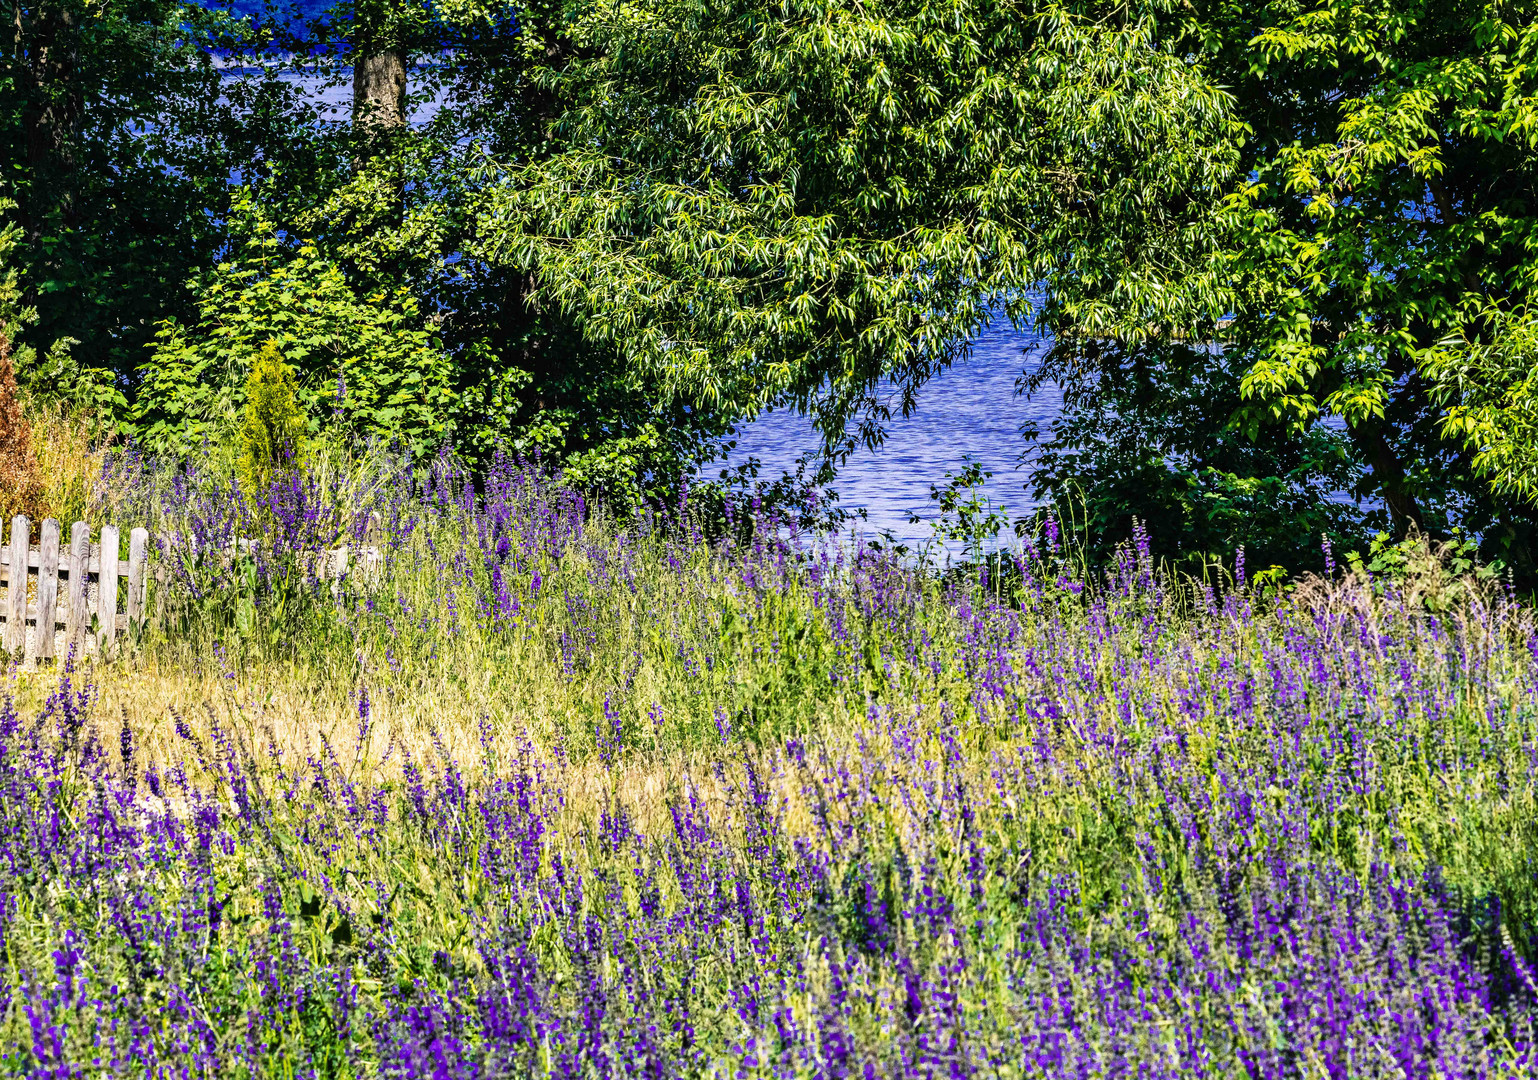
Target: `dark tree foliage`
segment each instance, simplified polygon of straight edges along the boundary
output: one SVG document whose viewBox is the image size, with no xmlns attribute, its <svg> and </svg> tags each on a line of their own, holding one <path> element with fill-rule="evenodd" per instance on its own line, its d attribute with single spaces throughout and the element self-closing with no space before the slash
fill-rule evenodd
<svg viewBox="0 0 1538 1080">
<path fill-rule="evenodd" d="M 31 390 L 104 406 L 147 444 L 181 451 L 239 427 L 251 362 L 269 340 L 293 367 L 310 421 L 429 450 L 446 439 L 484 460 L 498 448 L 540 457 L 621 500 L 662 500 L 731 441 L 734 427 L 767 406 L 802 408 L 817 420 L 829 465 L 867 445 L 996 318 L 1050 330 L 1057 345 L 1023 386 L 1056 377 L 1069 407 L 1028 453 L 1033 483 L 1110 539 L 1142 517 L 1165 549 L 1309 565 L 1322 533 L 1352 543 L 1379 528 L 1471 531 L 1518 569 L 1532 564 L 1538 479 L 1538 325 L 1527 306 L 1538 266 L 1534 209 L 1538 31 L 1527 8 L 1505 3 L 1144 1 L 1134 5 L 1040 0 L 635 0 L 631 3 L 350 0 L 317 11 L 272 3 L 233 10 L 152 0 L 12 4 L 13 40 L 0 59 L 0 172 L 23 310 L 18 375 Z"/>
<path fill-rule="evenodd" d="M 1156 551 L 1186 559 L 1229 558 L 1243 545 L 1251 566 L 1311 567 L 1319 561 L 1323 534 L 1346 546 L 1363 541 L 1360 508 L 1347 494 L 1363 483 L 1362 471 L 1337 428 L 1317 425 L 1300 434 L 1265 428 L 1251 437 L 1222 422 L 1244 405 L 1238 376 L 1209 352 L 1180 345 L 1128 351 L 1106 342 L 1056 354 L 1032 375 L 1038 381 L 1050 372 L 1061 380 L 1065 407 L 1048 434 L 1031 429 L 1024 434 L 1042 441 L 1026 455 L 1036 496 L 1053 500 L 1054 510 L 1075 525 L 1093 560 L 1107 559 L 1140 519 Z"/>
<path fill-rule="evenodd" d="M 1421 0 L 1409 3 L 1223 3 L 1197 3 L 1163 31 L 1198 58 L 1213 82 L 1226 87 L 1243 126 L 1238 171 L 1214 214 L 1225 235 L 1223 257 L 1178 285 L 1209 296 L 1208 317 L 1162 339 L 1110 343 L 1083 328 L 1073 303 L 1049 306 L 1047 322 L 1060 339 L 1040 376 L 1063 379 L 1071 407 L 1039 452 L 1038 490 L 1072 483 L 1113 535 L 1138 514 L 1163 522 L 1166 547 L 1211 552 L 1245 544 L 1297 569 L 1324 532 L 1356 540 L 1369 530 L 1420 528 L 1439 536 L 1459 527 L 1483 537 L 1486 552 L 1530 574 L 1538 531 L 1532 503 L 1538 451 L 1532 420 L 1538 381 L 1528 305 L 1538 269 L 1538 158 L 1535 153 L 1538 35 L 1529 5 Z M 1362 500 L 1354 515 L 1325 497 L 1328 489 Z"/>
<path fill-rule="evenodd" d="M 60 338 L 74 339 L 72 364 L 56 365 L 45 373 L 55 391 L 120 409 L 134 390 L 134 376 L 160 319 L 191 308 L 184 286 L 189 275 L 212 262 L 220 248 L 233 174 L 253 182 L 278 168 L 301 172 L 312 152 L 309 123 L 312 110 L 295 86 L 259 70 L 239 79 L 226 78 L 215 61 L 246 41 L 247 30 L 219 11 L 156 0 L 48 0 L 34 5 L 17 1 L 7 8 L 8 46 L 0 55 L 0 182 L 17 204 L 11 214 L 24 230 L 17 257 L 28 304 L 38 309 L 30 340 L 45 348 Z"/>
<path fill-rule="evenodd" d="M 497 447 L 561 465 L 574 482 L 608 488 L 616 501 L 665 497 L 696 465 L 714 455 L 729 430 L 722 415 L 666 394 L 612 346 L 585 338 L 571 314 L 541 302 L 534 272 L 478 257 L 486 178 L 497 168 L 526 166 L 550 158 L 560 109 L 550 91 L 527 74 L 534 66 L 564 63 L 571 53 L 565 6 L 341 4 L 312 17 L 270 5 L 253 17 L 239 62 L 270 77 L 285 73 L 330 98 L 351 98 L 351 107 L 313 113 L 305 120 L 309 159 L 280 161 L 227 198 L 224 251 L 188 275 L 190 304 L 165 312 L 153 352 L 142 359 L 131 423 L 159 449 L 186 449 L 239 416 L 249 364 L 262 343 L 273 339 L 299 371 L 314 424 L 340 422 L 358 435 L 394 437 L 424 452 L 447 437 L 474 460 L 489 461 Z M 410 77 L 399 101 L 390 88 L 392 65 L 404 65 Z"/>
<path fill-rule="evenodd" d="M 487 194 L 478 254 L 531 280 L 540 303 L 567 316 L 591 345 L 611 350 L 666 395 L 734 423 L 771 404 L 810 411 L 834 460 L 860 443 L 877 446 L 893 411 L 909 412 L 923 383 L 965 355 L 970 339 L 993 319 L 1029 320 L 1029 287 L 1048 274 L 1096 286 L 1103 327 L 1127 329 L 1177 318 L 1165 280 L 1199 264 L 1208 244 L 1189 208 L 1214 199 L 1233 165 L 1224 97 L 1182 58 L 1156 42 L 1158 5 L 1130 9 L 1007 0 L 900 0 L 869 7 L 838 0 L 647 0 L 589 9 L 571 23 L 569 48 L 530 72 L 560 106 L 551 155 L 503 162 Z"/>
</svg>

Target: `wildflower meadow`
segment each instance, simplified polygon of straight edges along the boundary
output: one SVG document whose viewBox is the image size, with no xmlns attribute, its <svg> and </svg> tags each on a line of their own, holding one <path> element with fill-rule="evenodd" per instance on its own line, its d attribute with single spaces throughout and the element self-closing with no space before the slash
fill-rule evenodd
<svg viewBox="0 0 1538 1080">
<path fill-rule="evenodd" d="M 171 470 L 120 452 L 101 487 L 117 521 L 150 528 L 160 577 L 119 658 L 12 671 L 0 715 L 0 1072 L 41 1077 L 1518 1077 L 1538 1067 L 1538 626 L 1500 577 L 1454 572 L 1427 546 L 1389 572 L 1342 566 L 1288 583 L 1168 572 L 1139 529 L 1109 569 L 1088 569 L 1053 522 L 994 559 L 947 571 L 800 526 L 752 502 L 617 516 L 533 465 L 502 459 L 478 482 L 445 455 L 428 467 L 318 455 L 255 496 L 220 471 Z M 319 551 L 371 551 L 338 580 L 316 573 Z"/>
</svg>

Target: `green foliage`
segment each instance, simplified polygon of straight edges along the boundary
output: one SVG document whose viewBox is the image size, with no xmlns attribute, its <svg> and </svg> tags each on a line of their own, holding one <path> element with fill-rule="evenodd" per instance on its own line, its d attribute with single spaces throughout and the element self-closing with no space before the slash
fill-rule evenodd
<svg viewBox="0 0 1538 1080">
<path fill-rule="evenodd" d="M 772 403 L 811 410 L 831 452 L 880 441 L 894 405 L 907 413 L 922 383 L 966 354 L 970 337 L 995 318 L 1026 319 L 1029 289 L 1049 271 L 1101 281 L 1110 265 L 1121 271 L 1110 291 L 1078 309 L 1086 325 L 1134 327 L 1175 317 L 1165 279 L 1208 247 L 1183 208 L 1232 169 L 1227 99 L 1157 39 L 1157 8 L 1075 10 L 992 0 L 903 0 L 873 8 L 835 0 L 649 0 L 584 10 L 569 32 L 574 46 L 532 74 L 563 106 L 551 132 L 560 149 L 529 161 L 506 157 L 487 194 L 475 251 L 491 262 L 531 275 L 539 300 L 570 318 L 587 342 L 614 351 L 662 397 L 733 423 Z"/>
<path fill-rule="evenodd" d="M 1437 613 L 1444 613 L 1466 604 L 1502 574 L 1504 566 L 1479 562 L 1477 544 L 1473 538 L 1457 533 L 1447 542 L 1432 540 L 1417 531 L 1397 540 L 1385 531 L 1372 537 L 1366 551 L 1350 551 L 1345 554 L 1346 563 L 1358 577 L 1369 580 L 1377 594 L 1396 592 L 1412 605 Z"/>
<path fill-rule="evenodd" d="M 1443 427 L 1444 436 L 1460 440 L 1472 456 L 1470 464 L 1476 474 L 1487 479 L 1495 494 L 1538 504 L 1538 325 L 1525 309 L 1509 312 L 1486 306 L 1478 338 L 1448 338 L 1422 353 L 1421 367 L 1433 385 L 1433 396 L 1447 406 Z"/>
<path fill-rule="evenodd" d="M 1516 322 L 1535 283 L 1534 225 L 1538 220 L 1538 95 L 1538 31 L 1522 8 L 1499 4 L 1239 3 L 1216 0 L 1193 5 L 1161 28 L 1161 40 L 1182 42 L 1213 82 L 1227 87 L 1245 133 L 1225 199 L 1207 207 L 1223 255 L 1170 282 L 1214 315 L 1138 340 L 1103 334 L 1070 303 L 1046 305 L 1058 345 L 1045 370 L 1069 391 L 1069 416 L 1041 458 L 1040 484 L 1061 484 L 1069 473 L 1092 491 L 1126 475 L 1128 458 L 1144 457 L 1145 494 L 1133 483 L 1112 500 L 1155 521 L 1183 488 L 1194 493 L 1222 473 L 1286 511 L 1261 529 L 1235 517 L 1227 537 L 1285 548 L 1287 532 L 1362 536 L 1379 528 L 1444 532 L 1459 524 L 1484 538 L 1486 552 L 1532 570 L 1534 519 L 1522 502 L 1527 364 Z M 1364 501 L 1341 521 L 1343 507 L 1327 505 L 1331 491 Z M 1169 415 L 1183 416 L 1179 430 L 1161 423 Z M 1132 392 L 1120 379 L 1137 371 Z"/>
<path fill-rule="evenodd" d="M 14 263 L 16 248 L 21 237 L 21 228 L 11 222 L 0 226 L 0 333 L 9 343 L 18 339 L 25 325 L 36 317 L 35 309 L 24 308 L 19 272 Z M 16 206 L 11 200 L 0 198 L 0 214 L 12 209 Z M 19 352 L 12 355 L 19 361 Z"/>
<path fill-rule="evenodd" d="M 268 342 L 251 364 L 245 391 L 244 419 L 240 431 L 239 476 L 244 490 L 255 493 L 266 491 L 276 479 L 303 465 L 306 454 L 308 421 L 299 403 L 297 382 L 274 342 Z"/>
<path fill-rule="evenodd" d="M 42 353 L 25 338 L 38 319 L 37 307 L 27 305 L 19 256 L 24 240 L 23 229 L 14 222 L 2 222 L 0 226 L 0 336 L 7 342 L 19 385 L 34 397 L 47 401 L 62 401 L 72 408 L 113 415 L 123 403 L 122 393 L 100 372 L 82 368 L 73 355 L 71 347 L 79 342 L 71 338 L 60 338 Z M 0 216 L 15 211 L 16 202 L 0 196 Z"/>
<path fill-rule="evenodd" d="M 215 6 L 162 0 L 43 0 L 15 3 L 7 12 L 12 37 L 0 61 L 0 178 L 17 201 L 3 216 L 22 229 L 15 257 L 22 272 L 26 304 L 39 312 L 27 339 L 41 352 L 63 339 L 74 339 L 73 350 L 23 377 L 42 392 L 78 400 L 83 394 L 121 420 L 132 401 L 136 372 L 157 325 L 167 317 L 185 318 L 190 308 L 180 283 L 212 264 L 226 240 L 224 225 L 231 201 L 231 174 L 270 189 L 276 167 L 291 164 L 296 182 L 319 171 L 324 138 L 302 89 L 270 60 L 233 70 L 222 61 L 263 45 L 253 24 Z"/>
<path fill-rule="evenodd" d="M 1532 154 L 1538 75 L 1530 63 L 1538 32 L 1514 7 L 1438 4 L 1405 8 L 1350 3 L 1303 9 L 1289 3 L 1264 6 L 1257 21 L 1255 10 L 1219 5 L 1210 12 L 1215 71 L 1241 80 L 1236 93 L 1257 131 L 1247 155 L 1255 171 L 1228 202 L 1236 224 L 1233 271 L 1242 291 L 1227 346 L 1242 361 L 1244 405 L 1234 419 L 1243 428 L 1304 425 L 1320 414 L 1341 417 L 1396 522 L 1443 529 L 1462 516 L 1481 531 L 1500 513 L 1493 507 L 1461 512 L 1453 503 L 1479 491 L 1458 442 L 1443 442 L 1442 406 L 1455 404 L 1422 359 L 1449 335 L 1479 335 L 1471 320 L 1488 304 L 1504 310 L 1531 291 L 1538 266 L 1527 238 L 1538 219 L 1538 174 Z M 1295 89 L 1287 107 L 1276 108 L 1278 84 Z"/>
<path fill-rule="evenodd" d="M 557 146 L 547 129 L 558 113 L 554 99 L 526 76 L 532 58 L 550 64 L 567 55 L 568 4 L 528 4 L 510 21 L 505 9 L 471 2 L 432 9 L 385 3 L 344 7 L 310 28 L 306 49 L 320 76 L 341 83 L 350 78 L 348 51 L 358 35 L 422 59 L 412 70 L 413 102 L 434 101 L 412 125 L 386 132 L 369 125 L 325 125 L 330 146 L 347 164 L 287 173 L 252 193 L 271 226 L 313 248 L 364 304 L 410 296 L 441 351 L 449 394 L 441 413 L 459 451 L 485 466 L 498 448 L 542 460 L 621 502 L 663 501 L 730 437 L 726 417 L 662 393 L 655 378 L 626 365 L 614 347 L 586 341 L 573 320 L 540 299 L 534 275 L 475 258 L 489 154 L 499 161 L 540 161 Z M 197 411 L 167 415 L 170 430 L 191 432 L 185 443 L 199 442 Z"/>
<path fill-rule="evenodd" d="M 940 516 L 933 526 L 938 539 L 959 541 L 963 544 L 963 558 L 968 561 L 979 561 L 985 556 L 988 547 L 1010 523 L 1006 507 L 994 504 L 981 490 L 992 474 L 966 454 L 962 469 L 956 472 L 945 471 L 945 483 L 930 486 L 930 498 L 938 505 Z M 910 516 L 910 523 L 917 524 L 924 519 L 917 514 Z"/>
<path fill-rule="evenodd" d="M 145 444 L 157 452 L 185 453 L 235 427 L 245 407 L 249 360 L 271 341 L 298 373 L 298 401 L 316 431 L 325 415 L 355 435 L 400 439 L 418 453 L 437 446 L 449 432 L 453 400 L 450 365 L 415 297 L 404 289 L 361 296 L 345 273 L 311 242 L 285 243 L 251 200 L 237 202 L 242 240 L 237 257 L 191 283 L 199 317 L 190 326 L 173 320 L 161 325 L 153 352 L 139 370 L 142 382 L 133 418 Z"/>
<path fill-rule="evenodd" d="M 1094 561 L 1111 557 L 1113 547 L 1101 538 L 1131 532 L 1134 518 L 1143 520 L 1156 553 L 1198 562 L 1229 559 L 1243 546 L 1255 565 L 1283 564 L 1295 572 L 1322 566 L 1321 535 L 1347 547 L 1367 542 L 1359 505 L 1334 493 L 1353 493 L 1371 484 L 1340 428 L 1314 423 L 1301 433 L 1266 429 L 1251 437 L 1223 423 L 1242 403 L 1239 377 L 1209 354 L 1180 347 L 1127 350 L 1104 344 L 1096 351 L 1060 349 L 1036 376 L 1054 375 L 1063 391 L 1064 411 L 1044 436 L 1030 457 L 1034 496 L 1054 503 L 1053 514 L 1082 523 Z"/>
<path fill-rule="evenodd" d="M 556 0 L 509 11 L 473 0 L 427 8 L 385 0 L 341 6 L 309 26 L 168 3 L 55 1 L 17 7 L 15 46 L 0 63 L 0 172 L 17 201 L 5 211 L 13 307 L 39 313 L 21 332 L 18 375 L 30 392 L 109 410 L 153 450 L 180 453 L 228 441 L 243 414 L 248 359 L 271 338 L 293 365 L 311 426 L 403 441 L 419 454 L 449 438 L 482 463 L 499 447 L 544 460 L 624 503 L 661 502 L 768 404 L 812 412 L 832 462 L 885 427 L 996 318 L 1050 330 L 1056 346 L 1041 372 L 1065 386 L 1067 413 L 1033 456 L 1035 490 L 1080 500 L 1094 535 L 1122 535 L 1135 514 L 1168 551 L 1232 552 L 1296 568 L 1311 565 L 1320 532 L 1352 544 L 1380 529 L 1466 530 L 1521 573 L 1537 569 L 1538 435 L 1530 309 L 1538 215 L 1538 29 L 1523 10 L 1500 4 L 1144 0 L 1132 6 L 1037 0 L 640 0 L 620 6 Z M 352 48 L 396 50 L 413 59 L 412 100 L 440 102 L 421 123 L 391 129 L 313 114 L 294 72 L 343 84 Z"/>
<path fill-rule="evenodd" d="M 452 433 L 458 445 L 484 463 L 499 446 L 568 466 L 588 483 L 659 501 L 729 436 L 725 418 L 657 394 L 654 381 L 625 367 L 613 349 L 586 344 L 570 319 L 538 303 L 530 276 L 468 257 L 487 153 L 521 163 L 546 155 L 555 99 L 525 78 L 531 57 L 549 63 L 561 54 L 569 12 L 563 3 L 527 5 L 511 20 L 505 8 L 471 2 L 432 7 L 388 2 L 341 5 L 305 25 L 277 4 L 248 18 L 195 5 L 52 0 L 17 7 L 15 48 L 0 59 L 1 176 L 17 186 L 17 261 L 28 305 L 41 313 L 28 333 L 40 346 L 69 335 L 80 343 L 18 373 L 36 393 L 104 406 L 149 449 L 177 453 L 226 444 L 240 422 L 248 356 L 273 337 L 299 373 L 303 402 L 317 426 L 334 417 L 351 432 L 402 440 L 423 451 Z M 314 84 L 346 84 L 353 47 L 397 49 L 426 61 L 412 67 L 411 93 L 438 103 L 427 122 L 386 132 L 313 107 Z M 326 405 L 340 381 L 346 393 L 339 407 Z"/>
</svg>

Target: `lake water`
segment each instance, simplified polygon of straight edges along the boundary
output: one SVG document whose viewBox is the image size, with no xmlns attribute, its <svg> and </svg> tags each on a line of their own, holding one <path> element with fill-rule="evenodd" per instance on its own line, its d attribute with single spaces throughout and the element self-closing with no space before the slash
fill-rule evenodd
<svg viewBox="0 0 1538 1080">
<path fill-rule="evenodd" d="M 919 392 L 917 410 L 907 418 L 895 414 L 885 442 L 875 451 L 860 449 L 844 464 L 834 485 L 842 508 L 866 512 L 859 530 L 870 537 L 887 531 L 906 543 L 929 541 L 938 509 L 930 497 L 930 486 L 943 482 L 946 472 L 959 472 L 969 457 L 991 473 L 983 494 L 1017 518 L 1040 503 L 1028 497 L 1025 473 L 1017 467 L 1024 442 L 1019 432 L 1023 423 L 1034 420 L 1043 432 L 1062 408 L 1059 388 L 1046 384 L 1030 400 L 1015 394 L 1015 382 L 1044 346 L 1040 338 L 1019 332 L 1006 323 L 991 327 L 973 343 L 972 355 L 935 378 Z M 726 464 L 736 464 L 751 455 L 763 462 L 760 478 L 772 478 L 793 469 L 803 455 L 815 454 L 821 444 L 807 417 L 779 410 L 764 415 L 745 428 Z"/>
</svg>

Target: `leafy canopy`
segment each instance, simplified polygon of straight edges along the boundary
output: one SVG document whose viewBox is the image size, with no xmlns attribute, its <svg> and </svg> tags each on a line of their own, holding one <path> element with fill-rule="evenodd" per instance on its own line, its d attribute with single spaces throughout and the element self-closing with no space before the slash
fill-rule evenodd
<svg viewBox="0 0 1538 1080">
<path fill-rule="evenodd" d="M 1453 355 L 1481 347 L 1538 283 L 1534 154 L 1538 143 L 1538 70 L 1533 66 L 1538 30 L 1518 5 L 1414 4 L 1265 5 L 1265 26 L 1246 47 L 1248 105 L 1273 113 L 1254 144 L 1255 176 L 1232 197 L 1241 225 L 1233 264 L 1246 288 L 1232 339 L 1250 354 L 1241 424 L 1303 424 L 1322 414 L 1342 417 L 1380 479 L 1383 495 L 1396 516 L 1425 521 L 1449 499 L 1438 467 L 1470 448 L 1438 446 L 1437 406 L 1457 403 Z M 1293 108 L 1277 116 L 1277 82 L 1293 87 Z M 1220 8 L 1217 26 L 1239 12 Z M 1468 475 L 1466 458 L 1452 471 Z"/>
<path fill-rule="evenodd" d="M 257 26 L 219 7 L 169 0 L 17 0 L 7 7 L 8 45 L 0 54 L 0 179 L 15 202 L 0 217 L 21 229 L 13 264 L 22 271 L 25 304 L 38 312 L 26 341 L 44 352 L 61 340 L 74 339 L 72 351 L 44 369 L 17 368 L 32 392 L 73 400 L 92 392 L 120 419 L 132 401 L 139 366 L 157 325 L 166 317 L 188 318 L 187 278 L 212 266 L 227 238 L 224 228 L 234 189 L 230 180 L 269 186 L 275 171 L 285 169 L 297 189 L 310 185 L 325 156 L 313 105 L 273 54 L 256 63 L 225 63 L 266 47 Z"/>
<path fill-rule="evenodd" d="M 447 433 L 453 401 L 450 365 L 414 295 L 402 288 L 360 296 L 346 274 L 311 242 L 288 244 L 248 198 L 235 203 L 242 235 L 238 256 L 192 282 L 198 317 L 191 325 L 168 319 L 158 330 L 154 349 L 140 370 L 142 382 L 133 415 L 145 444 L 157 452 L 185 452 L 235 426 L 245 407 L 251 363 L 267 347 L 276 348 L 297 372 L 300 404 L 316 427 L 328 415 L 357 435 L 400 439 L 422 452 L 437 445 Z"/>
<path fill-rule="evenodd" d="M 1104 496 L 1105 517 L 1122 522 L 1218 470 L 1241 482 L 1281 483 L 1275 497 L 1301 508 L 1269 523 L 1237 513 L 1207 537 L 1211 543 L 1266 543 L 1284 549 L 1297 525 L 1329 530 L 1329 498 L 1361 500 L 1336 526 L 1358 537 L 1389 525 L 1445 533 L 1459 525 L 1485 538 L 1487 552 L 1530 567 L 1533 555 L 1531 404 L 1533 359 L 1525 324 L 1538 265 L 1538 158 L 1537 27 L 1526 5 L 1422 0 L 1407 3 L 1199 0 L 1160 30 L 1164 40 L 1197 58 L 1209 81 L 1226 86 L 1245 132 L 1226 197 L 1209 209 L 1223 254 L 1179 284 L 1183 292 L 1224 298 L 1167 337 L 1130 338 L 1103 333 L 1072 304 L 1048 309 L 1059 345 L 1045 372 L 1080 392 L 1043 456 L 1059 483 L 1070 473 Z M 1146 461 L 1146 487 L 1113 493 L 1100 480 L 1125 473 L 1113 463 L 1119 441 L 1104 437 L 1122 423 L 1139 430 Z M 1160 421 L 1174 413 L 1189 418 L 1178 431 Z M 1072 469 L 1058 450 L 1084 451 Z"/>
<path fill-rule="evenodd" d="M 550 156 L 497 162 L 483 200 L 475 254 L 532 276 L 537 300 L 566 315 L 588 343 L 608 349 L 667 398 L 736 423 L 773 404 L 812 411 L 832 455 L 879 442 L 894 408 L 910 411 L 924 382 L 966 354 L 970 338 L 995 318 L 1026 320 L 1034 284 L 1056 275 L 1084 325 L 1130 333 L 1190 317 L 1191 297 L 1168 287 L 1210 256 L 1204 220 L 1187 212 L 1194 191 L 1214 197 L 1235 162 L 1228 100 L 1175 51 L 1159 44 L 1159 7 L 1082 9 L 1012 0 L 899 0 L 873 7 L 832 0 L 645 0 L 586 8 L 570 29 L 571 53 L 530 76 L 561 103 Z"/>
</svg>

